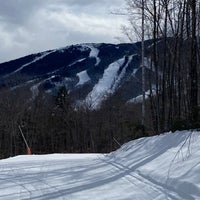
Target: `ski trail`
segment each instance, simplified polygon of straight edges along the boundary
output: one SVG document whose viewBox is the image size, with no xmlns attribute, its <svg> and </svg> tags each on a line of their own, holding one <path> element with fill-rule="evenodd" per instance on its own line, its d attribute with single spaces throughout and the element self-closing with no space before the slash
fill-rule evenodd
<svg viewBox="0 0 200 200">
<path fill-rule="evenodd" d="M 173 200 L 186 200 L 190 199 L 191 200 L 195 200 L 193 197 L 185 193 L 181 193 L 174 189 L 173 187 L 166 184 L 161 183 L 151 178 L 144 175 L 139 171 L 134 169 L 134 165 L 130 168 L 115 161 L 110 161 L 112 162 L 106 161 L 105 162 L 113 166 L 121 171 L 121 170 L 128 175 L 125 175 L 125 178 L 127 178 L 129 182 L 134 183 L 135 183 L 135 179 L 140 182 L 144 184 L 144 187 L 140 187 L 140 188 L 151 187 L 153 191 L 154 190 L 158 191 L 160 194 L 161 195 L 165 195 L 165 199 L 169 199 L 168 197 Z"/>
<path fill-rule="evenodd" d="M 152 200 L 156 199 L 156 197 L 161 196 L 167 200 L 169 200 L 169 198 L 172 200 L 185 200 L 192 199 L 194 198 L 186 194 L 181 194 L 179 193 L 174 189 L 173 188 L 158 182 L 152 180 L 142 175 L 136 171 L 135 172 L 134 166 L 130 168 L 114 161 L 105 160 L 101 158 L 103 162 L 113 166 L 113 167 L 121 172 L 123 171 L 124 175 L 124 179 L 125 179 L 130 183 L 137 186 L 137 187 L 140 191 L 142 188 L 142 192 L 144 192 L 150 195 L 151 196 L 153 191 L 157 193 L 156 194 L 153 198 L 152 196 Z M 149 188 L 150 188 L 152 192 L 149 193 Z M 146 191 L 145 188 L 148 188 Z"/>
<path fill-rule="evenodd" d="M 15 184 L 10 186 L 10 187 L 14 187 L 17 186 L 22 188 L 23 190 L 22 192 L 20 188 L 20 196 L 22 195 L 21 193 L 24 192 L 22 193 L 26 195 L 24 196 L 28 196 L 29 197 L 25 199 L 29 199 L 31 200 L 32 196 L 32 190 L 31 190 L 26 186 L 27 185 L 23 183 L 23 184 L 19 182 L 19 180 L 14 179 L 13 181 L 13 177 L 12 175 L 8 175 L 8 173 L 4 179 L 2 176 L 2 174 L 0 178 L 1 182 L 1 184 L 2 186 L 5 181 L 5 183 L 9 182 Z M 11 178 L 6 178 L 9 176 Z"/>
<path fill-rule="evenodd" d="M 52 50 L 50 51 L 49 51 L 41 53 L 41 55 L 37 57 L 30 62 L 23 65 L 14 71 L 2 77 L 6 78 L 14 74 L 15 74 L 23 69 L 28 66 L 42 59 L 50 54 L 54 53 L 56 50 Z"/>
<path fill-rule="evenodd" d="M 56 193 L 63 193 L 57 187 L 50 184 L 45 181 L 44 173 L 48 170 L 48 165 L 40 166 L 39 164 L 39 166 L 31 167 L 32 171 L 34 169 L 38 169 L 38 167 L 40 167 L 40 172 L 34 175 L 30 175 L 25 178 L 22 179 L 22 174 L 26 174 L 27 172 L 27 167 L 23 167 L 19 169 L 9 167 L 9 169 L 4 170 L 4 167 L 2 170 L 0 174 L 0 180 L 2 180 L 2 186 L 4 182 L 6 182 L 4 183 L 10 182 L 14 184 L 12 187 L 16 187 L 17 186 L 21 187 L 19 195 L 20 195 L 20 200 L 22 199 L 26 200 L 31 199 L 29 200 L 36 198 L 37 200 L 37 195 L 41 197 L 53 191 Z M 45 170 L 44 172 L 42 169 L 43 167 Z M 41 178 L 37 177 L 41 175 Z M 64 197 L 61 198 L 64 200 Z"/>
</svg>

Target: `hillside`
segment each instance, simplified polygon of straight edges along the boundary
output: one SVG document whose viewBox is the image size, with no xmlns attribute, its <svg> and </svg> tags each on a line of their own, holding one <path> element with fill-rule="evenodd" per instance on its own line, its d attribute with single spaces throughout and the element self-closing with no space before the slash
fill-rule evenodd
<svg viewBox="0 0 200 200">
<path fill-rule="evenodd" d="M 23 88 L 27 88 L 31 91 L 33 99 L 38 95 L 40 91 L 44 91 L 48 93 L 55 94 L 61 86 L 65 86 L 75 103 L 79 105 L 85 103 L 90 104 L 92 108 L 98 108 L 107 97 L 116 94 L 121 97 L 121 101 L 125 102 L 141 94 L 141 69 L 140 65 L 141 61 L 141 42 L 133 44 L 92 44 L 82 44 L 67 46 L 63 48 L 51 50 L 30 55 L 14 60 L 0 64 L 0 86 L 2 87 L 6 86 L 12 89 Z M 145 42 L 147 50 L 152 43 L 152 41 L 150 40 Z"/>
<path fill-rule="evenodd" d="M 0 199 L 4 200 L 17 199 L 31 199 L 42 200 L 49 199 L 84 200 L 88 199 L 103 200 L 130 200 L 134 199 L 143 200 L 191 200 L 200 199 L 200 187 L 199 160 L 200 154 L 199 147 L 200 139 L 198 131 L 183 131 L 179 132 L 162 134 L 158 136 L 143 138 L 125 144 L 118 150 L 109 154 L 55 154 L 43 155 L 19 156 L 6 159 L 0 161 Z"/>
</svg>

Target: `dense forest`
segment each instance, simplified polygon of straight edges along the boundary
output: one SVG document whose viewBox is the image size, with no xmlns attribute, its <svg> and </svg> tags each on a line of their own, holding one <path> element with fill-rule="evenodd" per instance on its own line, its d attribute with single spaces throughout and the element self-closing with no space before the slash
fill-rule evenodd
<svg viewBox="0 0 200 200">
<path fill-rule="evenodd" d="M 41 93 L 34 100 L 30 99 L 30 92 L 23 89 L 12 91 L 4 89 L 0 90 L 0 143 L 1 157 L 6 157 L 26 153 L 26 148 L 19 127 L 19 125 L 31 149 L 32 153 L 74 152 L 109 152 L 117 148 L 122 144 L 133 139 L 143 136 L 140 121 L 140 106 L 136 105 L 123 105 L 115 99 L 106 101 L 99 110 L 91 110 L 86 106 L 82 106 L 78 108 L 73 107 L 69 96 L 64 86 L 59 89 L 58 95 L 54 96 L 45 93 Z"/>
<path fill-rule="evenodd" d="M 64 85 L 59 90 L 54 96 L 41 91 L 35 99 L 31 99 L 31 93 L 22 88 L 11 90 L 6 87 L 2 88 L 0 92 L 0 158 L 26 153 L 26 147 L 20 133 L 19 126 L 21 128 L 33 153 L 74 152 L 109 152 L 117 148 L 122 144 L 130 140 L 141 137 L 152 135 L 171 130 L 190 129 L 200 128 L 199 104 L 200 94 L 199 96 L 200 46 L 200 2 L 197 0 L 127 0 L 127 14 L 129 17 L 130 26 L 123 28 L 124 33 L 131 39 L 133 35 L 137 35 L 142 39 L 140 26 L 143 20 L 144 39 L 153 39 L 153 44 L 149 51 L 144 49 L 145 56 L 148 61 L 148 68 L 150 72 L 145 82 L 149 89 L 149 97 L 145 102 L 145 117 L 144 124 L 141 124 L 141 103 L 135 104 L 122 104 L 117 96 L 113 96 L 105 101 L 99 110 L 91 110 L 87 105 L 79 107 L 74 107 L 73 101 Z"/>
<path fill-rule="evenodd" d="M 155 0 L 151 1 L 145 0 L 127 0 L 129 21 L 129 26 L 123 28 L 124 32 L 130 39 L 133 34 L 141 38 L 149 38 L 153 39 L 152 50 L 148 56 L 150 59 L 150 67 L 152 74 L 146 82 L 150 88 L 150 102 L 152 121 L 154 129 L 157 133 L 173 128 L 174 124 L 180 125 L 190 128 L 199 128 L 199 89 L 200 49 L 200 0 Z M 142 23 L 137 23 L 139 19 Z M 155 82 L 151 81 L 155 78 Z"/>
</svg>

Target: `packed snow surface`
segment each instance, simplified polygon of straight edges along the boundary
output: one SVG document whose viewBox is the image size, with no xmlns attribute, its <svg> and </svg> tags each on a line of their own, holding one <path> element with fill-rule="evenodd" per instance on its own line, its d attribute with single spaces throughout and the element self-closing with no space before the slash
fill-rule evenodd
<svg viewBox="0 0 200 200">
<path fill-rule="evenodd" d="M 41 155 L 19 156 L 0 161 L 0 199 L 4 200 L 19 199 L 24 199 L 47 200 L 53 199 L 72 200 L 155 200 L 196 200 L 200 199 L 200 132 L 196 131 L 180 131 L 182 132 L 169 133 L 147 138 L 142 138 L 128 143 L 124 145 L 118 150 L 109 154 L 63 154 Z"/>
<path fill-rule="evenodd" d="M 99 50 L 97 47 L 99 45 L 91 44 L 82 44 L 83 48 L 87 47 L 88 49 L 89 47 L 90 51 L 89 57 L 91 58 L 95 58 L 96 60 L 95 66 L 98 66 L 101 61 L 99 57 L 98 58 Z"/>
<path fill-rule="evenodd" d="M 93 88 L 91 92 L 87 95 L 86 99 L 86 103 L 89 105 L 91 105 L 91 108 L 96 109 L 99 107 L 100 107 L 101 103 L 105 98 L 107 96 L 114 93 L 115 89 L 116 89 L 115 85 L 119 82 L 118 78 L 119 78 L 118 72 L 121 66 L 124 64 L 125 59 L 124 57 L 110 64 L 107 69 L 105 69 L 103 76 Z"/>
<path fill-rule="evenodd" d="M 78 63 L 80 63 L 86 59 L 87 58 L 84 58 L 77 60 L 66 67 L 70 67 Z"/>
<path fill-rule="evenodd" d="M 133 103 L 137 104 L 138 103 L 142 103 L 143 99 L 143 95 L 140 95 L 136 97 L 131 99 L 128 101 L 126 102 L 129 103 Z M 145 99 L 148 99 L 150 96 L 150 90 L 149 90 L 145 92 Z M 155 89 L 152 90 L 152 95 L 155 95 L 156 93 Z"/>
<path fill-rule="evenodd" d="M 79 76 L 79 81 L 76 86 L 83 85 L 89 81 L 90 81 L 90 77 L 88 75 L 87 71 L 85 70 L 77 74 L 78 78 Z"/>
</svg>

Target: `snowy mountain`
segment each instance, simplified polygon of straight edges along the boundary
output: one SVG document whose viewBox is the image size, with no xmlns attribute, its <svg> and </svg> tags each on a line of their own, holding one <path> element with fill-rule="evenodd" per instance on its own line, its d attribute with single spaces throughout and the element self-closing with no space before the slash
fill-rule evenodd
<svg viewBox="0 0 200 200">
<path fill-rule="evenodd" d="M 200 140 L 200 132 L 196 131 L 180 131 L 182 132 L 168 133 L 146 138 L 141 138 L 123 145 L 120 149 L 109 154 L 60 154 L 38 155 L 19 156 L 2 160 L 0 160 L 0 199 L 4 200 L 17 199 L 27 199 L 44 200 L 49 199 L 84 200 L 88 199 L 103 200 L 131 200 L 135 199 L 142 200 L 196 200 L 200 199 L 200 164 L 199 166 L 200 150 L 199 146 Z"/>
<path fill-rule="evenodd" d="M 4 63 L 0 64 L 0 85 L 2 86 L 6 85 L 13 89 L 24 87 L 29 87 L 32 93 L 33 97 L 36 97 L 41 90 L 51 93 L 55 93 L 59 87 L 65 85 L 73 99 L 80 104 L 85 103 L 89 104 L 94 108 L 98 108 L 106 97 L 118 94 L 123 102 L 126 102 L 131 99 L 136 97 L 141 94 L 141 70 L 140 66 L 141 60 L 141 43 L 139 42 L 134 44 L 120 44 L 116 45 L 112 44 L 84 44 L 68 46 L 67 47 L 30 55 Z M 152 41 L 150 40 L 145 43 L 147 50 L 151 45 Z"/>
</svg>

